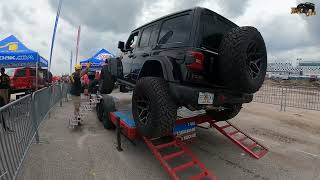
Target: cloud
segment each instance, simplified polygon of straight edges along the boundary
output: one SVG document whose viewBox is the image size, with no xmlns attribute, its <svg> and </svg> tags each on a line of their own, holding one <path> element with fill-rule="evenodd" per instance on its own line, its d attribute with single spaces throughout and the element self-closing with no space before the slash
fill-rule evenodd
<svg viewBox="0 0 320 180">
<path fill-rule="evenodd" d="M 309 33 L 306 33 L 306 23 L 302 21 L 298 18 L 290 18 L 291 15 L 278 15 L 280 16 L 275 16 L 266 22 L 263 23 L 259 28 L 265 40 L 269 50 L 275 52 L 284 51 L 300 47 L 303 47 L 312 45 L 316 45 Z"/>
<path fill-rule="evenodd" d="M 61 15 L 61 19 L 73 27 L 74 31 L 73 34 L 65 34 L 67 33 L 60 23 L 57 35 L 61 37 L 56 40 L 55 49 L 58 45 L 64 47 L 62 51 L 66 52 L 71 50 L 75 53 L 76 28 L 81 24 L 81 33 L 79 55 L 80 60 L 89 58 L 102 48 L 104 48 L 115 54 L 119 54 L 117 47 L 118 40 L 124 41 L 128 38 L 130 31 L 144 24 L 167 14 L 201 5 L 203 3 L 213 1 L 203 0 L 157 0 L 153 1 L 141 0 L 130 0 L 132 1 L 120 0 L 107 2 L 103 0 L 88 1 L 84 0 L 69 0 L 63 2 Z M 231 16 L 240 15 L 245 8 L 239 6 L 245 6 L 247 0 L 243 4 L 239 3 L 236 5 L 225 3 L 221 0 L 221 4 L 225 6 L 222 8 L 232 11 Z M 56 11 L 58 3 L 58 0 L 49 0 L 49 4 L 52 10 Z M 53 52 L 60 51 L 61 50 L 56 50 Z"/>
<path fill-rule="evenodd" d="M 1 10 L 2 14 L 1 19 L 6 22 L 9 23 L 13 22 L 15 19 L 15 18 L 12 12 L 7 6 L 3 6 Z"/>
<path fill-rule="evenodd" d="M 309 1 L 313 3 L 314 3 L 316 8 L 315 8 L 318 14 L 315 16 L 310 16 L 308 17 L 303 14 L 299 15 L 303 20 L 306 24 L 306 28 L 308 32 L 312 36 L 313 40 L 320 44 L 320 22 L 319 13 L 318 9 L 320 8 L 320 1 L 318 1 L 312 0 L 314 1 Z M 303 1 L 298 1 L 297 4 L 301 2 Z"/>
<path fill-rule="evenodd" d="M 267 46 L 268 54 L 268 59 L 271 61 L 275 61 L 279 59 L 291 59 L 301 58 L 305 60 L 320 60 L 319 54 L 315 51 L 319 49 L 319 35 L 320 27 L 316 24 L 320 21 L 319 16 L 313 16 L 307 17 L 303 14 L 300 15 L 296 14 L 291 14 L 291 7 L 296 7 L 298 3 L 294 1 L 281 1 L 275 0 L 263 1 L 263 6 L 261 6 L 261 1 L 256 1 L 250 0 L 244 13 L 240 16 L 233 19 L 238 25 L 243 26 L 247 25 L 257 27 L 263 36 Z M 302 53 L 307 49 L 308 49 L 308 53 Z M 313 55 L 308 54 L 314 50 Z"/>
<path fill-rule="evenodd" d="M 200 5 L 202 6 L 210 9 L 228 18 L 236 18 L 244 14 L 247 8 L 249 0 L 208 0 L 204 0 L 206 1 L 201 1 Z"/>
<path fill-rule="evenodd" d="M 146 0 L 95 0 L 91 1 L 85 0 L 64 0 L 58 27 L 53 54 L 52 65 L 52 69 L 53 73 L 58 74 L 69 72 L 69 66 L 70 52 L 72 49 L 75 60 L 75 51 L 77 31 L 78 25 L 81 25 L 81 37 L 79 55 L 80 60 L 89 58 L 102 48 L 104 48 L 115 54 L 118 54 L 117 43 L 118 40 L 126 41 L 129 35 L 130 31 L 144 24 L 167 14 L 197 6 L 201 6 L 212 10 L 233 21 L 240 26 L 250 25 L 258 28 L 262 34 L 266 42 L 270 59 L 292 59 L 301 58 L 307 60 L 320 60 L 320 24 L 319 13 L 315 16 L 307 17 L 304 15 L 290 14 L 291 7 L 297 6 L 298 2 L 290 0 L 271 0 L 267 1 L 261 0 L 157 0 L 150 1 Z M 58 0 L 48 0 L 44 1 L 32 0 L 27 1 L 15 0 L 11 0 L 0 4 L 0 40 L 12 34 L 15 35 L 31 49 L 36 51 L 49 60 L 51 40 Z M 316 3 L 316 9 L 320 7 L 320 2 L 317 0 L 310 0 Z"/>
<path fill-rule="evenodd" d="M 242 15 L 245 11 L 247 7 L 249 1 L 247 0 L 227 0 L 229 1 L 223 0 L 219 0 L 219 5 L 220 5 L 222 10 L 226 12 L 230 16 L 228 17 L 233 18 Z"/>
<path fill-rule="evenodd" d="M 87 26 L 101 32 L 109 31 L 118 32 L 126 32 L 130 29 L 132 29 L 135 24 L 136 16 L 140 11 L 143 6 L 143 0 L 111 0 L 113 1 L 97 0 L 92 1 L 84 0 L 64 0 L 63 3 L 61 17 L 67 21 L 74 26 L 82 25 Z M 56 9 L 58 3 L 57 0 L 49 0 L 50 5 Z"/>
</svg>

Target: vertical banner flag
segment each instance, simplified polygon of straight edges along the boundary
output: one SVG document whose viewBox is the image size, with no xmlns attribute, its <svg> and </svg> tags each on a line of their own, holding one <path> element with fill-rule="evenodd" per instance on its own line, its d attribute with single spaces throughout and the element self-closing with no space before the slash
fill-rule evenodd
<svg viewBox="0 0 320 180">
<path fill-rule="evenodd" d="M 70 51 L 70 75 L 72 72 L 72 62 L 73 56 L 72 51 Z"/>
<path fill-rule="evenodd" d="M 48 69 L 49 69 L 50 72 L 51 66 L 52 56 L 54 43 L 56 31 L 57 27 L 60 14 L 62 4 L 62 0 L 60 0 L 59 3 L 57 13 L 54 27 L 52 39 L 50 54 L 49 65 Z"/>
<path fill-rule="evenodd" d="M 76 65 L 78 62 L 78 57 L 79 45 L 80 37 L 81 27 L 79 24 L 77 39 L 76 52 Z"/>
</svg>

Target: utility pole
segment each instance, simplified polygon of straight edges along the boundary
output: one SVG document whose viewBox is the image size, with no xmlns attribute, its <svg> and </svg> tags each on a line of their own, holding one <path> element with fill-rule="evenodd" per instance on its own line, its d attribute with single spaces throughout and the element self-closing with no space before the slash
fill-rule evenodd
<svg viewBox="0 0 320 180">
<path fill-rule="evenodd" d="M 76 52 L 76 65 L 78 62 L 78 57 L 79 47 L 80 37 L 81 27 L 79 24 L 77 39 Z"/>
</svg>

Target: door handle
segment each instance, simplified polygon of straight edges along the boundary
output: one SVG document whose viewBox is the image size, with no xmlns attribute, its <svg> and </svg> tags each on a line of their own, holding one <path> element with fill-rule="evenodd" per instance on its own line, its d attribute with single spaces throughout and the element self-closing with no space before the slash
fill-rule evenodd
<svg viewBox="0 0 320 180">
<path fill-rule="evenodd" d="M 148 53 L 144 53 L 140 56 L 145 57 L 149 56 L 149 54 Z"/>
</svg>

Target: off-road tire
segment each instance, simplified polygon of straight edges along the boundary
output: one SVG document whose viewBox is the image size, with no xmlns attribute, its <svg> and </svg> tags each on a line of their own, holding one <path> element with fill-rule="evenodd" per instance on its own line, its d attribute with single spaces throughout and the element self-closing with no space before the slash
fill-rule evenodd
<svg viewBox="0 0 320 180">
<path fill-rule="evenodd" d="M 88 92 L 90 93 L 94 93 L 95 95 L 96 91 L 96 85 L 100 84 L 99 83 L 99 81 L 95 79 L 91 81 L 90 82 L 88 88 Z"/>
<path fill-rule="evenodd" d="M 101 102 L 97 104 L 96 107 L 96 111 L 98 119 L 98 120 L 102 122 L 102 117 L 103 105 Z"/>
<path fill-rule="evenodd" d="M 114 102 L 113 97 L 112 97 L 108 95 L 103 95 L 103 97 L 100 101 L 101 105 L 102 105 L 100 111 L 101 115 L 101 120 L 105 129 L 114 129 L 115 127 L 115 126 L 111 120 L 109 115 L 111 111 L 112 112 L 116 111 L 115 107 L 115 103 Z"/>
<path fill-rule="evenodd" d="M 99 90 L 101 94 L 109 94 L 113 91 L 114 87 L 114 83 L 115 84 L 110 72 L 109 72 L 107 68 L 103 68 L 102 70 L 103 72 L 100 82 L 99 87 L 100 89 Z"/>
<path fill-rule="evenodd" d="M 140 134 L 143 136 L 154 138 L 168 135 L 172 133 L 177 116 L 177 107 L 175 103 L 171 97 L 169 93 L 169 88 L 168 84 L 164 79 L 157 77 L 142 77 L 137 83 L 133 91 L 132 104 L 132 111 L 135 122 Z M 147 107 L 145 112 L 141 114 L 141 107 Z M 147 103 L 142 103 L 143 100 Z M 143 120 L 145 116 L 146 117 L 144 122 Z"/>
<path fill-rule="evenodd" d="M 208 110 L 206 111 L 207 115 L 208 115 L 214 119 L 212 120 L 219 121 L 226 121 L 235 117 L 240 111 L 242 107 L 242 105 L 240 104 L 236 105 L 233 105 L 228 107 L 228 109 L 220 110 L 222 111 L 214 110 Z"/>
<path fill-rule="evenodd" d="M 245 93 L 253 93 L 259 90 L 263 83 L 265 77 L 267 66 L 267 53 L 265 43 L 259 31 L 253 27 L 247 26 L 245 27 L 240 27 L 234 28 L 223 36 L 219 49 L 219 58 L 218 63 L 220 80 L 229 88 Z"/>
</svg>

